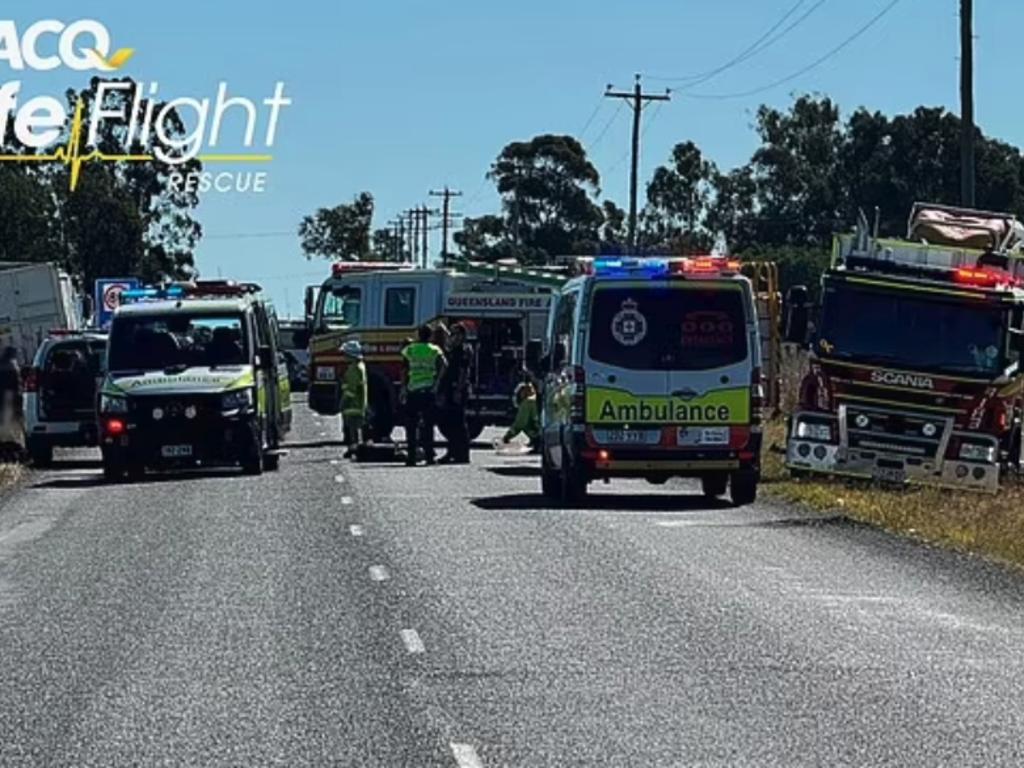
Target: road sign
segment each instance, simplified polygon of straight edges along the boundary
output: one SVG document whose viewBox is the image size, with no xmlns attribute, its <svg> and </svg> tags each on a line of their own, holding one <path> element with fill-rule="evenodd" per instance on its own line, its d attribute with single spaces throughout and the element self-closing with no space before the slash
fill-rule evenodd
<svg viewBox="0 0 1024 768">
<path fill-rule="evenodd" d="M 109 328 L 114 312 L 121 304 L 121 295 L 124 291 L 137 289 L 140 285 L 139 280 L 135 278 L 102 278 L 95 281 L 95 319 L 98 326 L 105 329 Z"/>
</svg>

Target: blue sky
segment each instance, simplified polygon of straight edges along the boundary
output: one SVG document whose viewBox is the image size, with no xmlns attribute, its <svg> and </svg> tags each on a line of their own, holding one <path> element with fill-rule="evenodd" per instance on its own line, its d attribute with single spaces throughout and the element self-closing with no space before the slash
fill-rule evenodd
<svg viewBox="0 0 1024 768">
<path fill-rule="evenodd" d="M 305 261 L 293 233 L 303 215 L 369 189 L 377 199 L 377 224 L 426 199 L 428 190 L 447 184 L 465 192 L 456 209 L 475 216 L 497 207 L 496 197 L 482 175 L 505 143 L 546 132 L 579 133 L 597 108 L 583 137 L 602 176 L 602 194 L 625 205 L 628 180 L 628 110 L 600 97 L 607 83 L 629 88 L 634 72 L 673 76 L 709 71 L 737 55 L 795 5 L 795 0 L 640 0 L 616 3 L 573 0 L 354 2 L 346 0 L 235 1 L 189 0 L 157 4 L 108 0 L 5 0 L 0 16 L 26 25 L 41 18 L 101 20 L 112 32 L 114 47 L 131 46 L 139 50 L 125 71 L 140 80 L 159 81 L 163 96 L 214 97 L 218 81 L 227 80 L 231 94 L 264 99 L 281 79 L 294 103 L 283 111 L 266 194 L 207 195 L 197 214 L 208 235 L 196 253 L 202 273 L 261 280 L 285 311 L 300 312 L 302 287 L 327 272 L 327 264 Z M 756 146 L 752 116 L 761 102 L 785 107 L 794 92 L 830 94 L 847 112 L 861 105 L 893 114 L 923 104 L 958 108 L 958 0 L 902 0 L 889 15 L 845 51 L 796 81 L 752 97 L 703 101 L 680 89 L 663 109 L 647 112 L 642 161 L 645 176 L 682 140 L 692 139 L 722 168 L 744 163 Z M 1017 0 L 986 0 L 976 5 L 977 121 L 988 134 L 1024 145 L 1019 97 L 1019 30 L 1024 27 L 1024 5 Z M 890 0 L 828 0 L 778 44 L 693 90 L 707 95 L 749 90 L 789 75 L 828 51 L 886 6 Z M 63 70 L 53 73 L 22 73 L 23 94 L 59 93 L 65 86 L 85 84 L 88 75 Z M 672 84 L 647 78 L 644 85 L 652 91 Z M 806 0 L 794 19 L 818 0 Z"/>
</svg>

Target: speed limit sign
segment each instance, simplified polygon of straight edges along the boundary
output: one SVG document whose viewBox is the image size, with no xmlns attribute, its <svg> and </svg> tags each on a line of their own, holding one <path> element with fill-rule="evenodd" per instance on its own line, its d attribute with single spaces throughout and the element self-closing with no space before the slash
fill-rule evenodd
<svg viewBox="0 0 1024 768">
<path fill-rule="evenodd" d="M 108 328 L 113 317 L 114 312 L 121 305 L 121 298 L 124 291 L 138 289 L 139 281 L 134 278 L 119 279 L 115 278 L 97 279 L 95 288 L 96 324 L 102 328 Z"/>
</svg>

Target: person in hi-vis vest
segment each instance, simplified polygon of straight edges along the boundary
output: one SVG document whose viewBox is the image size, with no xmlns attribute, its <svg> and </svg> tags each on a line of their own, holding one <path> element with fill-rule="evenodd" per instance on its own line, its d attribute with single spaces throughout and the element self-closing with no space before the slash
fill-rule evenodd
<svg viewBox="0 0 1024 768">
<path fill-rule="evenodd" d="M 418 341 L 408 345 L 402 350 L 405 378 L 405 405 L 407 452 L 406 465 L 412 466 L 416 465 L 418 444 L 421 436 L 419 425 L 422 418 L 422 433 L 424 457 L 428 465 L 435 463 L 434 446 L 434 431 L 436 404 L 438 388 L 446 366 L 446 362 L 443 351 L 431 341 L 432 330 L 425 324 L 418 331 Z"/>
</svg>

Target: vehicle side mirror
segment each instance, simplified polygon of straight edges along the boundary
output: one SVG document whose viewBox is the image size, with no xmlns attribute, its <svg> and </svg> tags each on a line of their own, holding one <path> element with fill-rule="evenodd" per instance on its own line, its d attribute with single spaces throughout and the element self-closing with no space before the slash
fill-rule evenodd
<svg viewBox="0 0 1024 768">
<path fill-rule="evenodd" d="M 1024 358 L 1024 330 L 1016 329 L 1010 329 L 1010 345 L 1012 350 L 1020 356 Z"/>
<path fill-rule="evenodd" d="M 809 293 L 807 287 L 802 285 L 792 286 L 787 292 L 785 300 L 786 306 L 785 324 L 783 333 L 784 341 L 802 346 L 806 345 L 808 341 L 810 317 Z"/>
<path fill-rule="evenodd" d="M 552 369 L 556 371 L 560 370 L 565 364 L 568 358 L 568 346 L 563 340 L 555 344 L 552 355 Z"/>
<path fill-rule="evenodd" d="M 543 353 L 543 344 L 539 339 L 529 340 L 526 346 L 525 355 L 525 365 L 527 369 L 535 374 L 540 373 L 542 353 Z"/>
<path fill-rule="evenodd" d="M 275 367 L 275 362 L 270 345 L 261 345 L 258 347 L 259 365 L 264 368 L 271 368 Z"/>
</svg>

